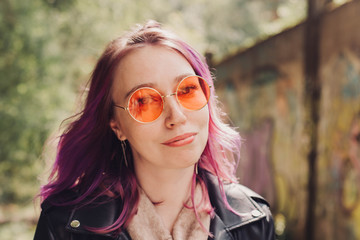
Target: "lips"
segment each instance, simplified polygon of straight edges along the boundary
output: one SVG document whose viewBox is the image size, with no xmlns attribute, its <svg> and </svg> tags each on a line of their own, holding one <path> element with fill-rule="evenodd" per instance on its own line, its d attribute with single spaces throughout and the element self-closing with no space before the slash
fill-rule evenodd
<svg viewBox="0 0 360 240">
<path fill-rule="evenodd" d="M 172 146 L 174 147 L 179 146 L 183 146 L 189 144 L 195 139 L 196 133 L 186 133 L 181 135 L 180 135 L 166 141 L 161 144 L 163 144 L 168 146 Z"/>
</svg>

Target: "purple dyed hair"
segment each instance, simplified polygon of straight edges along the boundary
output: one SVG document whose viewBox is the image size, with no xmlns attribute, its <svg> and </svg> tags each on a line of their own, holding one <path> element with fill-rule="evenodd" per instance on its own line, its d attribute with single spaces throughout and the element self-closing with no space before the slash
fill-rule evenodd
<svg viewBox="0 0 360 240">
<path fill-rule="evenodd" d="M 159 45 L 175 50 L 184 56 L 194 69 L 195 73 L 207 80 L 209 85 L 213 85 L 212 77 L 204 58 L 186 43 L 168 31 L 161 29 L 157 22 L 149 21 L 148 23 L 121 37 L 110 42 L 98 61 L 90 79 L 90 85 L 84 108 L 69 125 L 60 138 L 55 162 L 47 184 L 42 187 L 40 195 L 43 201 L 53 195 L 58 195 L 67 190 L 75 190 L 78 194 L 78 198 L 57 200 L 52 204 L 61 205 L 70 205 L 83 206 L 89 204 L 102 194 L 121 198 L 123 203 L 122 210 L 117 220 L 113 225 L 100 229 L 92 229 L 97 232 L 119 232 L 125 228 L 136 211 L 139 198 L 137 183 L 133 169 L 131 150 L 128 143 L 125 152 L 129 167 L 125 166 L 124 155 L 119 141 L 111 129 L 109 123 L 113 116 L 113 103 L 111 97 L 111 89 L 115 70 L 122 58 L 133 49 L 147 45 Z M 197 181 L 202 188 L 204 194 L 201 203 L 210 214 L 213 210 L 211 206 L 205 181 L 205 171 L 210 172 L 218 178 L 220 189 L 226 206 L 231 209 L 227 202 L 223 188 L 222 181 L 236 182 L 235 170 L 239 157 L 239 151 L 241 139 L 238 133 L 232 128 L 223 122 L 221 118 L 223 113 L 218 107 L 216 96 L 213 87 L 208 105 L 209 109 L 209 135 L 207 143 L 198 163 L 199 173 L 193 176 L 191 195 L 193 208 L 196 216 L 199 221 L 197 207 L 194 202 L 194 191 Z"/>
</svg>

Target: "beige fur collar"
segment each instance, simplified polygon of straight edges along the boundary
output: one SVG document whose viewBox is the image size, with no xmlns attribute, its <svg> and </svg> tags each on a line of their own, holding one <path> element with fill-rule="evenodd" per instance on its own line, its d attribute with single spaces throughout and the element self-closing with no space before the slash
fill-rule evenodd
<svg viewBox="0 0 360 240">
<path fill-rule="evenodd" d="M 140 188 L 140 199 L 137 213 L 130 222 L 127 230 L 133 240 L 181 240 L 185 239 L 192 240 L 206 240 L 208 237 L 207 233 L 202 229 L 197 219 L 193 210 L 183 207 L 176 220 L 173 228 L 172 235 L 165 227 L 161 218 L 157 213 L 154 206 L 144 192 Z M 206 211 L 199 212 L 199 216 L 202 223 L 206 229 L 209 229 L 210 223 L 210 216 Z M 201 186 L 197 185 L 195 191 L 195 202 L 197 203 L 201 200 L 202 194 Z M 187 205 L 192 206 L 189 201 L 188 201 Z"/>
</svg>

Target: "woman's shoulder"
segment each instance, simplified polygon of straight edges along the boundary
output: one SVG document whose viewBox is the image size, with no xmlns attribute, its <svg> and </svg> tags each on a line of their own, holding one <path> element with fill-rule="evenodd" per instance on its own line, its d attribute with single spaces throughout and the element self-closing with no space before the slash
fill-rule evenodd
<svg viewBox="0 0 360 240">
<path fill-rule="evenodd" d="M 57 194 L 53 195 L 44 200 L 41 205 L 42 211 L 38 225 L 37 234 L 39 235 L 50 231 L 52 235 L 61 236 L 69 236 L 65 234 L 95 234 L 89 231 L 89 228 L 101 228 L 109 226 L 115 222 L 119 214 L 121 205 L 119 198 L 111 197 L 104 195 L 96 198 L 91 202 L 86 204 L 82 203 L 75 204 L 68 204 L 72 202 L 63 203 L 76 199 L 80 195 L 75 191 L 67 190 Z M 112 234 L 102 234 L 105 236 L 109 236 Z M 47 226 L 44 228 L 40 227 L 42 226 Z M 66 239 L 65 237 L 59 239 Z"/>
<path fill-rule="evenodd" d="M 218 178 L 208 173 L 207 178 L 207 183 L 210 201 L 214 209 L 214 213 L 215 215 L 211 227 L 211 231 L 220 239 L 225 235 L 231 233 L 233 238 L 238 239 L 273 239 L 274 235 L 274 225 L 269 204 L 263 197 L 250 189 L 238 183 L 222 183 L 223 193 L 220 189 Z M 226 198 L 228 205 L 224 202 L 224 196 Z"/>
<path fill-rule="evenodd" d="M 226 195 L 229 200 L 233 200 L 231 199 L 237 200 L 250 199 L 262 205 L 270 206 L 266 199 L 259 194 L 247 187 L 241 184 L 237 183 L 224 183 L 224 188 Z"/>
<path fill-rule="evenodd" d="M 70 202 L 78 197 L 78 193 L 76 191 L 72 190 L 64 190 L 59 193 L 50 195 L 41 203 L 41 208 L 43 212 L 53 211 L 57 209 L 61 209 L 63 210 L 67 208 L 71 209 L 74 205 L 69 205 L 67 206 L 66 202 Z"/>
<path fill-rule="evenodd" d="M 66 199 L 75 198 L 76 194 L 70 191 L 63 191 L 63 192 L 49 196 L 42 202 L 41 207 L 42 211 L 38 222 L 35 233 L 34 240 L 47 239 L 69 239 L 69 235 L 65 229 L 72 212 L 73 206 L 58 205 Z"/>
<path fill-rule="evenodd" d="M 259 204 L 263 204 L 268 206 L 269 208 L 269 203 L 260 195 L 254 191 L 247 187 L 241 184 L 232 182 L 222 182 L 222 186 L 223 188 L 228 201 L 242 202 L 245 203 L 249 200 L 257 202 Z M 214 194 L 219 194 L 221 195 L 220 189 L 219 182 L 218 178 L 210 173 L 207 173 L 207 183 L 208 187 L 210 190 L 210 196 Z"/>
</svg>

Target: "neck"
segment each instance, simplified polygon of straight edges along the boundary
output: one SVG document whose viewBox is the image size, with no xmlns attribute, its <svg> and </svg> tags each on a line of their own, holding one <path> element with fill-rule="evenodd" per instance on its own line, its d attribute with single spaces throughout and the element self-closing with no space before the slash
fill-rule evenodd
<svg viewBox="0 0 360 240">
<path fill-rule="evenodd" d="M 154 203 L 154 206 L 156 211 L 160 216 L 165 226 L 171 233 L 173 228 L 175 221 L 179 213 L 184 206 L 184 203 L 189 199 L 192 179 L 194 172 L 194 166 L 182 169 L 142 168 L 135 165 L 135 172 L 140 186 L 148 197 Z"/>
<path fill-rule="evenodd" d="M 178 202 L 182 204 L 187 200 L 190 195 L 190 189 L 193 175 L 194 171 L 194 166 L 182 169 L 165 169 L 157 168 L 152 171 L 152 169 L 143 169 L 139 166 L 140 167 L 135 167 L 135 171 L 140 188 L 141 187 L 152 202 L 167 204 Z"/>
</svg>

